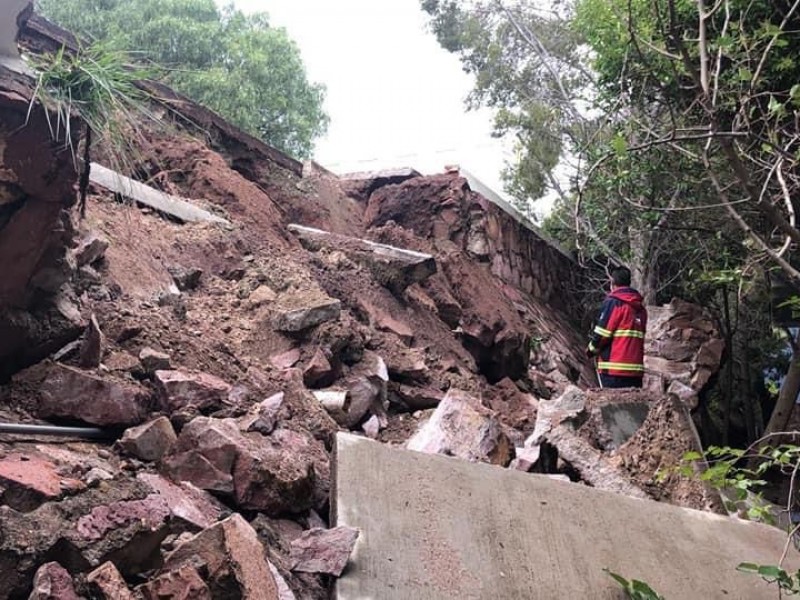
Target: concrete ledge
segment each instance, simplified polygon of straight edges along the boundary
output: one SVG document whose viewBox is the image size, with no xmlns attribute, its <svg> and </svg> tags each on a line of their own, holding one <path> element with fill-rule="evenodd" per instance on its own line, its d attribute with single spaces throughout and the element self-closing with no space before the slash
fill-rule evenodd
<svg viewBox="0 0 800 600">
<path fill-rule="evenodd" d="M 533 600 L 574 599 L 619 600 L 624 596 L 618 586 L 603 572 L 603 568 L 646 582 L 669 600 L 775 600 L 778 590 L 756 577 L 735 571 L 738 563 L 778 564 L 787 537 L 775 528 L 645 500 L 638 500 L 581 485 L 445 457 L 400 450 L 347 434 L 337 435 L 332 513 L 333 523 L 357 528 L 362 531 L 349 566 L 337 584 L 335 598 L 342 600 L 469 600 L 476 599 Z M 784 567 L 788 572 L 800 568 L 797 552 L 791 550 Z"/>
<path fill-rule="evenodd" d="M 172 196 L 124 176 L 114 171 L 96 163 L 91 163 L 90 176 L 91 182 L 104 188 L 162 212 L 166 213 L 184 222 L 211 222 L 228 224 L 228 221 L 194 205 L 183 199 Z"/>
</svg>

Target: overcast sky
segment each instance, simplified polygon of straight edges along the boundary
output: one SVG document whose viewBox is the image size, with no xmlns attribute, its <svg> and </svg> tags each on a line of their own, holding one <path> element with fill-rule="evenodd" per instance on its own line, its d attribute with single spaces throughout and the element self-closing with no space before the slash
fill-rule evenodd
<svg viewBox="0 0 800 600">
<path fill-rule="evenodd" d="M 266 11 L 274 26 L 284 27 L 300 48 L 310 79 L 325 84 L 327 88 L 325 107 L 332 120 L 327 135 L 318 141 L 315 158 L 324 166 L 338 173 L 395 167 L 412 166 L 424 172 L 441 172 L 445 164 L 460 164 L 499 193 L 501 186 L 499 175 L 505 157 L 501 143 L 491 137 L 491 113 L 486 110 L 467 112 L 463 101 L 472 86 L 472 79 L 462 71 L 458 58 L 442 49 L 426 28 L 426 15 L 420 9 L 418 0 L 235 0 L 236 6 L 247 12 Z"/>
</svg>

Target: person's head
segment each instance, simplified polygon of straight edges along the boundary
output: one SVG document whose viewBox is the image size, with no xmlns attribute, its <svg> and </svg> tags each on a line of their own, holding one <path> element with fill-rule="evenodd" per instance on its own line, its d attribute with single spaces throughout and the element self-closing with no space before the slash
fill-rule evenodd
<svg viewBox="0 0 800 600">
<path fill-rule="evenodd" d="M 631 271 L 627 267 L 621 266 L 614 268 L 611 272 L 611 280 L 613 288 L 622 287 L 627 287 L 631 285 Z"/>
</svg>

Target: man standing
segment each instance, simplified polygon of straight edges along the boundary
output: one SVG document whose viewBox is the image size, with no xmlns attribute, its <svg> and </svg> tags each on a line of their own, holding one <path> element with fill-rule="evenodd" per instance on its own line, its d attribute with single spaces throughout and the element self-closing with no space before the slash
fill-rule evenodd
<svg viewBox="0 0 800 600">
<path fill-rule="evenodd" d="M 589 357 L 597 357 L 597 370 L 601 385 L 605 388 L 641 388 L 644 371 L 644 342 L 647 320 L 647 313 L 642 303 L 642 297 L 636 289 L 631 288 L 631 271 L 625 267 L 617 267 L 611 273 L 612 289 L 604 301 L 597 324 L 591 336 L 589 345 L 586 352 Z"/>
</svg>

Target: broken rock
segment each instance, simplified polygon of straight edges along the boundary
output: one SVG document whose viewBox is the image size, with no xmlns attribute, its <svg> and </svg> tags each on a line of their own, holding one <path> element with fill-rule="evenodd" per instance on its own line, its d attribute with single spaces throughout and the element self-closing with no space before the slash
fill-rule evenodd
<svg viewBox="0 0 800 600">
<path fill-rule="evenodd" d="M 139 361 L 147 374 L 151 375 L 160 370 L 171 370 L 171 357 L 165 353 L 157 351 L 151 348 L 143 348 L 139 354 Z"/>
<path fill-rule="evenodd" d="M 95 232 L 90 232 L 80 241 L 78 247 L 75 249 L 74 254 L 77 266 L 81 267 L 95 264 L 105 257 L 105 253 L 109 246 L 109 242 L 104 238 Z"/>
<path fill-rule="evenodd" d="M 313 356 L 306 366 L 303 372 L 303 380 L 306 386 L 313 388 L 318 387 L 324 387 L 331 384 L 335 377 L 335 373 L 323 349 L 318 347 L 315 351 Z"/>
<path fill-rule="evenodd" d="M 88 590 L 92 593 L 92 597 L 101 600 L 135 600 L 134 596 L 130 590 L 119 572 L 112 562 L 105 562 L 99 567 L 87 575 L 86 579 Z"/>
<path fill-rule="evenodd" d="M 95 315 L 92 314 L 79 350 L 79 366 L 86 368 L 95 368 L 99 366 L 102 359 L 104 347 L 104 336 L 101 330 Z"/>
<path fill-rule="evenodd" d="M 148 394 L 139 386 L 109 378 L 100 377 L 56 362 L 48 367 L 48 372 L 40 390 L 39 416 L 43 418 L 59 418 L 74 419 L 101 426 L 127 426 L 139 424 L 145 419 L 150 410 L 151 401 Z"/>
<path fill-rule="evenodd" d="M 59 497 L 62 491 L 61 478 L 56 471 L 55 465 L 51 462 L 38 457 L 15 453 L 8 456 L 0 461 L 0 500 L 5 504 L 19 511 L 26 512 L 34 509 L 39 506 L 42 502 Z"/>
<path fill-rule="evenodd" d="M 231 385 L 219 378 L 203 372 L 174 370 L 157 370 L 154 375 L 154 382 L 163 406 L 166 410 L 173 412 L 181 410 L 209 412 L 221 409 L 228 404 L 228 396 L 232 389 Z"/>
<path fill-rule="evenodd" d="M 66 570 L 58 562 L 50 562 L 42 565 L 36 573 L 33 584 L 33 590 L 29 596 L 29 600 L 80 600 L 75 590 L 72 578 Z"/>
<path fill-rule="evenodd" d="M 163 497 L 169 507 L 172 517 L 182 522 L 191 530 L 199 530 L 212 526 L 227 510 L 219 501 L 206 492 L 185 481 L 178 483 L 174 483 L 154 473 L 138 473 L 137 479 L 145 483 L 154 491 Z"/>
<path fill-rule="evenodd" d="M 323 529 L 317 528 L 307 531 L 291 543 L 291 550 L 292 570 L 301 572 L 326 574 L 338 577 L 342 574 L 359 536 L 359 531 L 349 527 L 338 527 L 331 529 Z"/>
<path fill-rule="evenodd" d="M 132 428 L 127 429 L 119 443 L 120 447 L 128 454 L 146 461 L 159 461 L 177 441 L 177 436 L 168 418 L 162 416 L 148 423 Z"/>
<path fill-rule="evenodd" d="M 299 307 L 283 308 L 277 309 L 272 320 L 272 325 L 276 331 L 291 333 L 299 332 L 332 320 L 338 319 L 341 311 L 341 304 L 339 300 L 327 298 L 319 298 Z"/>
<path fill-rule="evenodd" d="M 505 466 L 511 461 L 512 445 L 495 416 L 480 404 L 478 400 L 464 392 L 450 389 L 432 416 L 407 443 L 407 448 L 420 452 L 445 454 L 472 461 L 478 461 Z"/>
<path fill-rule="evenodd" d="M 187 563 L 160 575 L 146 584 L 137 588 L 146 600 L 212 600 L 211 592 L 196 568 Z"/>
<path fill-rule="evenodd" d="M 205 579 L 212 598 L 239 598 L 243 600 L 279 600 L 278 589 L 264 555 L 264 549 L 252 527 L 240 515 L 236 514 L 203 531 L 179 546 L 165 558 L 164 571 L 171 572 L 184 566 L 202 569 L 207 575 Z"/>
<path fill-rule="evenodd" d="M 187 291 L 196 289 L 198 286 L 203 273 L 202 269 L 196 268 L 187 268 L 180 266 L 174 266 L 167 269 L 176 285 L 180 291 Z"/>
<path fill-rule="evenodd" d="M 329 487 L 329 462 L 323 446 L 307 434 L 281 429 L 266 437 L 256 433 L 241 433 L 235 421 L 197 417 L 184 428 L 172 453 L 165 460 L 165 467 L 172 479 L 188 481 L 201 488 L 229 495 L 243 508 L 263 511 L 268 514 L 297 513 L 325 503 Z"/>
</svg>

